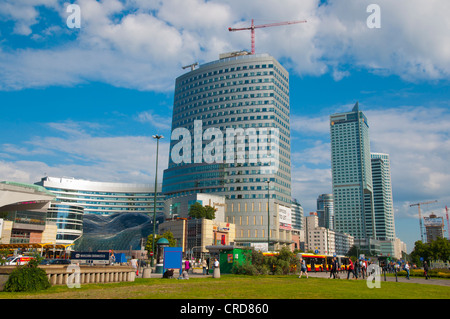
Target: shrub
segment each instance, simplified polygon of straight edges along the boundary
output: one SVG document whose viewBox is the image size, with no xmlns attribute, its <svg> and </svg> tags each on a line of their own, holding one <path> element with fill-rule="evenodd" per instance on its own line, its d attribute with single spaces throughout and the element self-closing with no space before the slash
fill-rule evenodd
<svg viewBox="0 0 450 319">
<path fill-rule="evenodd" d="M 38 268 L 39 259 L 34 259 L 24 266 L 20 266 L 13 271 L 5 284 L 4 291 L 11 292 L 30 292 L 48 289 L 51 285 L 47 277 L 45 270 Z"/>
</svg>

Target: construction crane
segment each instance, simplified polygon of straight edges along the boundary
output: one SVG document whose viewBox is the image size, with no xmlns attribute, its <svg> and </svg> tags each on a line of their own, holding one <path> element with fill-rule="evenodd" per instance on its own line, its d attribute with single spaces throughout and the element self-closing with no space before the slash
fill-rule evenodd
<svg viewBox="0 0 450 319">
<path fill-rule="evenodd" d="M 192 71 L 194 70 L 197 65 L 198 67 L 198 62 L 195 62 L 195 63 L 185 66 L 182 67 L 182 69 L 191 68 L 191 72 Z"/>
<path fill-rule="evenodd" d="M 420 229 L 421 240 L 423 243 L 423 233 L 422 228 L 423 230 L 422 224 L 421 209 L 421 205 L 425 205 L 437 202 L 437 200 L 432 201 L 424 202 L 413 204 L 411 204 L 410 207 L 414 206 L 418 206 L 419 215 Z"/>
<path fill-rule="evenodd" d="M 267 24 L 259 25 L 254 25 L 254 19 L 252 19 L 250 27 L 238 28 L 231 28 L 231 27 L 228 29 L 230 32 L 246 30 L 251 30 L 251 54 L 255 54 L 255 29 L 260 28 L 272 27 L 277 26 L 288 25 L 293 24 L 304 23 L 308 22 L 306 20 L 296 21 L 290 21 Z"/>
</svg>

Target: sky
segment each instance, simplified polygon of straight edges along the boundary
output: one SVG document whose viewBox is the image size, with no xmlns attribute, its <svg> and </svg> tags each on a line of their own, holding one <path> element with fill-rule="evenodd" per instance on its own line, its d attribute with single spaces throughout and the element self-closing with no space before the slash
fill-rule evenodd
<svg viewBox="0 0 450 319">
<path fill-rule="evenodd" d="M 371 151 L 388 153 L 390 157 L 396 228 L 396 235 L 406 243 L 409 253 L 420 236 L 417 206 L 411 204 L 434 200 L 439 202 L 422 206 L 422 216 L 433 212 L 445 218 L 445 205 L 450 206 L 450 25 L 448 0 L 244 0 L 162 0 L 90 0 L 68 1 L 46 0 L 0 0 L 0 126 L 0 180 L 35 183 L 45 176 L 68 177 L 108 182 L 155 183 L 156 142 L 151 135 L 161 134 L 158 177 L 168 164 L 174 82 L 176 78 L 186 72 L 182 67 L 197 62 L 201 64 L 217 60 L 220 53 L 250 49 L 250 31 L 229 32 L 228 27 L 248 27 L 253 19 L 256 25 L 286 21 L 308 20 L 303 24 L 256 29 L 256 53 L 270 53 L 290 72 L 292 196 L 301 202 L 306 215 L 315 210 L 318 194 L 331 193 L 329 115 L 349 111 L 357 101 L 369 120 Z"/>
</svg>

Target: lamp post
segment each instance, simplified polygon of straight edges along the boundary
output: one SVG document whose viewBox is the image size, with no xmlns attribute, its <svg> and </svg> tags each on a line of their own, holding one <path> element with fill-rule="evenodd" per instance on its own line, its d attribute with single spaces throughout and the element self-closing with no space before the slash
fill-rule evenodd
<svg viewBox="0 0 450 319">
<path fill-rule="evenodd" d="M 267 235 L 268 239 L 267 244 L 268 242 L 268 250 L 269 252 L 270 242 L 270 192 L 269 194 L 270 186 L 270 180 L 267 180 L 266 183 L 267 183 L 267 187 L 268 199 L 267 203 L 268 219 L 268 233 Z"/>
<path fill-rule="evenodd" d="M 152 251 L 151 262 L 152 268 L 154 265 L 155 243 L 156 239 L 156 211 L 157 191 L 157 184 L 158 166 L 158 162 L 159 144 L 159 140 L 164 137 L 161 135 L 153 135 L 152 137 L 157 140 L 157 144 L 156 163 L 155 178 L 154 199 L 154 206 L 153 227 L 153 234 Z"/>
</svg>

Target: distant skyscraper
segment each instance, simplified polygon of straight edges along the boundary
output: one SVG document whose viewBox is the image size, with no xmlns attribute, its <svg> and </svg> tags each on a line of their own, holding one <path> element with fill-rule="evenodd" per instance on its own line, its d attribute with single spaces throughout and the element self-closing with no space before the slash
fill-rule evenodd
<svg viewBox="0 0 450 319">
<path fill-rule="evenodd" d="M 373 195 L 371 162 L 369 132 L 369 127 L 367 119 L 363 112 L 360 110 L 357 102 L 351 112 L 330 115 L 331 154 L 332 180 L 334 201 L 335 227 L 336 231 L 347 233 L 354 236 L 356 245 L 369 245 L 368 239 L 376 237 L 374 224 Z"/>
<path fill-rule="evenodd" d="M 380 153 L 371 153 L 372 172 L 374 205 L 375 224 L 377 240 L 395 240 L 395 228 L 391 179 L 389 154 Z"/>
<path fill-rule="evenodd" d="M 438 238 L 444 238 L 444 222 L 443 217 L 437 217 L 434 213 L 430 213 L 429 217 L 424 217 L 424 225 L 426 230 L 427 242 L 430 243 L 430 242 L 435 240 Z"/>
<path fill-rule="evenodd" d="M 195 193 L 209 193 L 226 196 L 226 217 L 230 223 L 236 223 L 236 243 L 266 243 L 268 239 L 268 207 L 270 216 L 270 242 L 274 244 L 290 243 L 291 215 L 291 196 L 289 74 L 274 58 L 267 54 L 233 56 L 235 55 L 221 55 L 219 60 L 201 65 L 176 79 L 172 124 L 171 154 L 168 167 L 164 172 L 163 185 L 163 192 L 169 199 Z M 268 193 L 268 180 L 270 188 Z"/>
<path fill-rule="evenodd" d="M 328 229 L 334 229 L 334 205 L 333 194 L 321 194 L 317 199 L 317 213 L 319 220 L 319 227 L 324 227 Z"/>
</svg>

